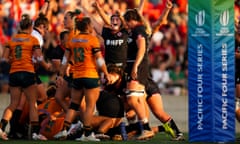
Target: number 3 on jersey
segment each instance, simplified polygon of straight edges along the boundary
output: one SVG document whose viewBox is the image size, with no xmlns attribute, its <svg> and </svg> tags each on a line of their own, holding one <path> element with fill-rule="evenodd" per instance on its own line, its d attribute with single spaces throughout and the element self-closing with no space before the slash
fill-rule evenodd
<svg viewBox="0 0 240 144">
<path fill-rule="evenodd" d="M 84 60 L 84 49 L 82 48 L 74 48 L 74 61 L 77 62 L 83 62 Z"/>
</svg>

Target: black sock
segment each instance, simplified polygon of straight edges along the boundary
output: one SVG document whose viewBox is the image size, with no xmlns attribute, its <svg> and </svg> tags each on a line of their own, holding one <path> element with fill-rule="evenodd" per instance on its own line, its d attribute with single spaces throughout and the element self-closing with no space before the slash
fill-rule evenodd
<svg viewBox="0 0 240 144">
<path fill-rule="evenodd" d="M 64 130 L 68 131 L 70 128 L 71 123 L 67 121 L 64 121 L 64 125 L 62 130 Z"/>
<path fill-rule="evenodd" d="M 150 125 L 149 127 L 149 123 L 145 123 L 144 125 L 143 123 L 143 129 L 146 130 L 151 130 Z"/>
<path fill-rule="evenodd" d="M 31 129 L 32 133 L 34 133 L 39 134 L 40 128 L 40 126 L 38 121 L 32 121 L 31 124 Z"/>
<path fill-rule="evenodd" d="M 92 133 L 92 130 L 91 126 L 83 126 L 85 136 L 87 137 L 88 136 Z"/>
<path fill-rule="evenodd" d="M 144 129 L 143 127 L 143 123 L 139 121 L 138 123 L 137 121 L 137 134 L 141 134 Z"/>
<path fill-rule="evenodd" d="M 165 130 L 163 126 L 161 125 L 159 125 L 158 128 L 158 132 L 164 132 Z"/>
<path fill-rule="evenodd" d="M 8 121 L 4 119 L 2 119 L 0 125 L 0 127 L 4 132 L 8 123 Z"/>
<path fill-rule="evenodd" d="M 127 133 L 129 133 L 129 132 L 138 130 L 138 123 L 132 123 L 128 125 L 127 124 L 126 129 Z"/>
<path fill-rule="evenodd" d="M 110 136 L 111 137 L 112 137 L 116 134 L 121 134 L 120 130 L 118 129 L 121 129 L 117 126 L 118 127 L 110 128 L 106 134 Z"/>
<path fill-rule="evenodd" d="M 175 134 L 181 133 L 173 119 L 171 119 L 169 123 L 170 123 L 170 127 L 177 133 Z"/>
<path fill-rule="evenodd" d="M 12 117 L 10 121 L 10 133 L 13 133 L 11 134 L 18 132 L 19 125 L 19 121 L 22 113 L 22 110 L 16 109 L 13 113 Z"/>
</svg>

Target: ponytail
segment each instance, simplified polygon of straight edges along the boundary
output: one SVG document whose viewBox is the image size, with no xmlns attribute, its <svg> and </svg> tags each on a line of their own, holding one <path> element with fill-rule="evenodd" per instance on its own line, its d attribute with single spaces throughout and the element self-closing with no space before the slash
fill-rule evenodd
<svg viewBox="0 0 240 144">
<path fill-rule="evenodd" d="M 21 30 L 23 30 L 27 29 L 32 26 L 32 20 L 31 20 L 29 15 L 27 14 L 23 14 L 21 17 L 20 24 L 19 22 Z"/>
</svg>

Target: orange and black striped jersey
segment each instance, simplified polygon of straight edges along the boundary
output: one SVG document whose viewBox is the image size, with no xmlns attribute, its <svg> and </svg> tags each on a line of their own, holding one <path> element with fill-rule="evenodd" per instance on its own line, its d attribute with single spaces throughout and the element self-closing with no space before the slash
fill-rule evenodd
<svg viewBox="0 0 240 144">
<path fill-rule="evenodd" d="M 78 34 L 70 39 L 67 44 L 66 46 L 67 50 L 70 50 L 71 56 L 72 57 L 73 57 L 74 64 L 73 67 L 73 78 L 99 78 L 98 73 L 94 56 L 93 50 L 97 48 L 100 49 L 100 43 L 97 37 L 94 36 L 90 34 Z"/>
<path fill-rule="evenodd" d="M 14 35 L 11 39 L 6 45 L 6 48 L 9 48 L 10 50 L 11 65 L 10 72 L 11 73 L 19 71 L 35 72 L 34 67 L 34 65 L 32 61 L 32 57 L 34 50 L 35 49 L 40 48 L 40 46 L 38 40 L 34 37 L 29 34 L 24 33 L 21 33 Z"/>
</svg>

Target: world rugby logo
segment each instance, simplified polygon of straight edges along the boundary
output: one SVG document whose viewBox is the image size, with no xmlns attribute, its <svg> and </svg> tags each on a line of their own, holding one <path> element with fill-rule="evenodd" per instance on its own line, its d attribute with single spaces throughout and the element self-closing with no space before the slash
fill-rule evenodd
<svg viewBox="0 0 240 144">
<path fill-rule="evenodd" d="M 195 15 L 195 21 L 198 26 L 203 26 L 205 22 L 205 12 L 206 11 L 202 10 L 198 12 L 199 13 Z"/>
<path fill-rule="evenodd" d="M 223 26 L 227 26 L 229 22 L 229 12 L 230 11 L 226 10 L 222 12 L 220 16 L 220 20 L 219 18 L 220 21 L 220 24 Z"/>
</svg>

